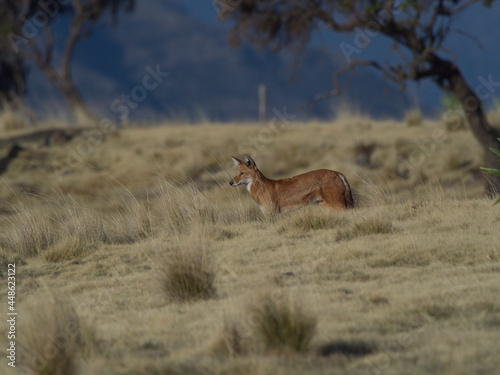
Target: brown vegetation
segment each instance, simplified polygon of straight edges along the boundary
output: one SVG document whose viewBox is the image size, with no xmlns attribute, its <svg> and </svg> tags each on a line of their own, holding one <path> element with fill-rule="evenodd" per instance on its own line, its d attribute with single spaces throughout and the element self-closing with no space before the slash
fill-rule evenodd
<svg viewBox="0 0 500 375">
<path fill-rule="evenodd" d="M 0 184 L 0 257 L 3 276 L 8 262 L 17 263 L 17 305 L 20 316 L 19 331 L 29 329 L 29 338 L 18 337 L 19 345 L 36 351 L 50 332 L 60 332 L 59 322 L 79 320 L 81 327 L 92 326 L 90 338 L 73 341 L 52 363 L 49 371 L 80 374 L 203 373 L 377 374 L 494 373 L 500 366 L 496 349 L 500 314 L 498 299 L 500 252 L 498 210 L 486 196 L 475 174 L 468 172 L 481 165 L 480 148 L 466 131 L 447 133 L 443 123 L 425 121 L 418 127 L 346 116 L 337 122 L 288 125 L 259 149 L 264 173 L 292 176 L 317 167 L 342 170 L 352 185 L 358 205 L 355 209 L 330 215 L 313 207 L 266 219 L 246 193 L 226 184 L 235 170 L 229 156 L 241 152 L 238 145 L 255 138 L 266 125 L 175 125 L 143 129 L 128 128 L 92 147 L 74 164 L 69 156 L 88 141 L 82 134 L 62 145 L 24 152 L 9 165 Z M 357 164 L 356 144 L 369 141 L 377 145 L 370 157 L 377 169 Z M 58 297 L 55 305 L 47 297 L 33 310 L 30 303 L 47 288 Z M 265 305 L 266 295 L 287 296 L 274 305 Z M 469 163 L 449 163 L 453 154 Z M 44 151 L 44 156 L 34 160 L 27 154 Z M 7 296 L 6 283 L 1 283 L 0 296 Z M 3 364 L 2 373 L 15 374 Z M 289 150 L 301 150 L 296 159 Z"/>
</svg>

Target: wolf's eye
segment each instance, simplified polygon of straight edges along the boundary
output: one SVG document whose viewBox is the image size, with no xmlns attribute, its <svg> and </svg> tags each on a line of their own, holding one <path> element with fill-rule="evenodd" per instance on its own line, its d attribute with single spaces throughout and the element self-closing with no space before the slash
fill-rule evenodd
<svg viewBox="0 0 500 375">
<path fill-rule="evenodd" d="M 240 175 L 243 175 L 244 173 L 245 172 L 241 172 Z"/>
</svg>

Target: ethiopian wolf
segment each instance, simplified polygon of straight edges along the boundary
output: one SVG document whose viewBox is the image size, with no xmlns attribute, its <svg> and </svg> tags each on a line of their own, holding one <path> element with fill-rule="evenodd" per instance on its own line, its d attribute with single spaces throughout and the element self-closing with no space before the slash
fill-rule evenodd
<svg viewBox="0 0 500 375">
<path fill-rule="evenodd" d="M 335 210 L 342 210 L 354 207 L 354 202 L 349 184 L 345 176 L 340 172 L 324 169 L 316 170 L 285 179 L 273 180 L 264 176 L 257 167 L 255 162 L 250 156 L 244 155 L 244 161 L 231 157 L 237 167 L 236 174 L 229 184 L 234 187 L 244 184 L 250 195 L 259 206 L 263 213 L 281 213 L 309 204 L 315 204 Z"/>
</svg>

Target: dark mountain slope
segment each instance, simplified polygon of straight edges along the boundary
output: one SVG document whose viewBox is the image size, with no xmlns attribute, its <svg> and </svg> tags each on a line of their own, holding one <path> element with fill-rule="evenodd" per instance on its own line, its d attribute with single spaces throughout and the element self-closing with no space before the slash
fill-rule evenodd
<svg viewBox="0 0 500 375">
<path fill-rule="evenodd" d="M 132 93 L 134 89 L 141 85 L 149 67 L 170 73 L 168 77 L 154 90 L 148 92 L 144 100 L 134 102 L 129 115 L 132 120 L 168 118 L 227 120 L 257 119 L 257 88 L 260 83 L 266 84 L 268 91 L 268 109 L 287 107 L 289 112 L 302 116 L 327 118 L 333 116 L 332 108 L 339 103 L 339 99 L 324 99 L 311 106 L 311 100 L 317 93 L 329 91 L 331 87 L 331 74 L 338 66 L 332 52 L 322 52 L 318 49 L 311 49 L 302 57 L 300 67 L 292 71 L 293 65 L 287 57 L 264 51 L 258 52 L 249 47 L 234 49 L 226 44 L 227 33 L 218 23 L 214 12 L 213 16 L 215 21 L 211 24 L 191 15 L 184 7 L 174 2 L 157 0 L 138 3 L 134 14 L 120 16 L 117 26 L 113 27 L 103 23 L 94 34 L 79 45 L 75 58 L 74 76 L 86 100 L 104 116 L 112 116 L 117 120 L 116 101 Z M 399 116 L 408 108 L 408 100 L 397 89 L 369 70 L 362 70 L 350 82 L 344 99 L 362 111 L 378 117 Z M 48 108 L 60 99 L 33 68 L 32 73 L 33 86 L 30 92 L 30 101 L 38 108 Z M 58 32 L 65 32 L 63 24 Z"/>
</svg>

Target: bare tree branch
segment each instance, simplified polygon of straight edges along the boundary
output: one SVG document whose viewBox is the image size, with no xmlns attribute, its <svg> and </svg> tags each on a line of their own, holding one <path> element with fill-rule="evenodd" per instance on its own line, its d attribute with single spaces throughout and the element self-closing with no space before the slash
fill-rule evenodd
<svg viewBox="0 0 500 375">
<path fill-rule="evenodd" d="M 50 25 L 45 25 L 44 29 L 45 43 L 45 52 L 43 60 L 43 65 L 49 65 L 52 60 L 54 44 L 54 38 L 51 30 L 49 26 Z"/>
<path fill-rule="evenodd" d="M 449 55 L 453 61 L 456 61 L 457 59 L 457 54 L 455 53 L 451 50 L 447 48 L 441 47 L 436 51 L 441 51 Z"/>
<path fill-rule="evenodd" d="M 70 32 L 65 45 L 62 62 L 61 63 L 61 75 L 67 79 L 71 79 L 71 61 L 74 54 L 75 47 L 81 35 L 84 21 L 82 9 L 79 7 L 75 7 L 75 13 L 74 18 L 71 24 Z"/>
<path fill-rule="evenodd" d="M 42 52 L 34 41 L 33 39 L 28 39 L 27 43 L 32 52 L 32 55 L 26 54 L 25 57 L 30 56 L 31 56 L 33 61 L 38 65 L 39 64 L 43 64 Z M 20 50 L 19 54 L 21 55 L 23 54 L 23 50 Z"/>
<path fill-rule="evenodd" d="M 359 13 L 359 12 L 354 11 L 352 17 L 348 20 L 343 23 L 338 23 L 334 18 L 332 12 L 328 13 L 322 9 L 316 1 L 311 2 L 312 10 L 311 15 L 316 17 L 325 23 L 328 28 L 332 30 L 342 32 L 353 31 L 356 27 L 360 27 L 366 24 L 367 20 L 363 19 Z"/>
<path fill-rule="evenodd" d="M 400 82 L 399 78 L 389 69 L 385 68 L 377 62 L 373 60 L 369 60 L 355 59 L 349 64 L 345 67 L 334 72 L 333 77 L 333 84 L 334 88 L 338 89 L 339 85 L 339 76 L 343 75 L 355 69 L 359 66 L 367 66 L 375 68 L 379 71 L 385 76 L 391 80 L 395 82 Z"/>
<path fill-rule="evenodd" d="M 81 0 L 57 1 L 57 15 L 47 15 L 47 7 L 56 6 L 48 4 L 47 0 L 5 0 L 0 2 L 0 21 L 7 21 L 20 42 L 16 44 L 6 38 L 0 41 L 0 54 L 4 50 L 15 55 L 20 59 L 33 61 L 49 80 L 63 95 L 72 112 L 79 112 L 90 116 L 90 112 L 72 79 L 71 72 L 72 59 L 78 42 L 83 36 L 85 31 L 103 15 L 105 11 L 109 10 L 114 20 L 118 12 L 122 9 L 126 11 L 132 10 L 135 0 Z M 65 36 L 61 62 L 57 67 L 53 57 L 55 45 L 53 26 L 54 18 L 71 13 L 70 31 Z M 48 20 L 39 27 L 43 34 L 43 38 L 38 35 L 33 35 L 25 37 L 23 33 L 24 27 L 40 14 L 45 14 Z M 1 13 L 5 9 L 6 15 Z M 33 21 L 35 25 L 40 24 Z"/>
<path fill-rule="evenodd" d="M 480 0 L 468 0 L 463 3 L 459 5 L 451 11 L 451 14 L 454 15 L 459 13 L 466 9 L 468 7 L 476 3 L 480 2 Z"/>
<path fill-rule="evenodd" d="M 450 30 L 458 34 L 474 41 L 481 50 L 484 50 L 484 46 L 483 45 L 478 38 L 474 36 L 474 35 L 463 30 L 454 28 Z"/>
<path fill-rule="evenodd" d="M 447 53 L 453 56 L 453 52 L 443 48 L 443 43 L 450 33 L 451 24 L 455 16 L 480 0 L 440 0 L 436 1 L 422 0 L 403 1 L 387 0 L 361 0 L 357 1 L 329 0 L 303 0 L 271 2 L 263 0 L 244 0 L 229 14 L 236 24 L 233 30 L 240 37 L 247 38 L 252 42 L 258 39 L 260 47 L 273 46 L 288 47 L 289 42 L 299 38 L 302 42 L 322 23 L 335 32 L 353 32 L 357 27 L 365 28 L 376 25 L 379 33 L 396 43 L 394 51 L 402 61 L 384 64 L 373 60 L 355 60 L 332 75 L 333 90 L 314 96 L 318 98 L 340 95 L 339 76 L 353 70 L 358 66 L 367 66 L 375 68 L 391 81 L 401 84 L 407 81 L 418 81 L 425 78 L 431 78 L 441 89 L 451 91 L 459 100 L 467 114 L 467 118 L 476 138 L 486 150 L 490 147 L 500 147 L 497 139 L 500 135 L 488 122 L 481 107 L 481 102 L 475 92 L 469 87 L 454 60 L 448 60 L 441 56 L 439 52 Z M 291 29 L 282 27 L 292 19 L 298 23 Z M 399 45 L 408 50 L 404 54 L 398 49 Z M 495 184 L 500 190 L 500 176 Z M 483 1 L 487 7 L 493 0 Z M 286 4 L 282 10 L 277 4 Z M 220 0 L 230 4 L 233 0 Z"/>
</svg>

